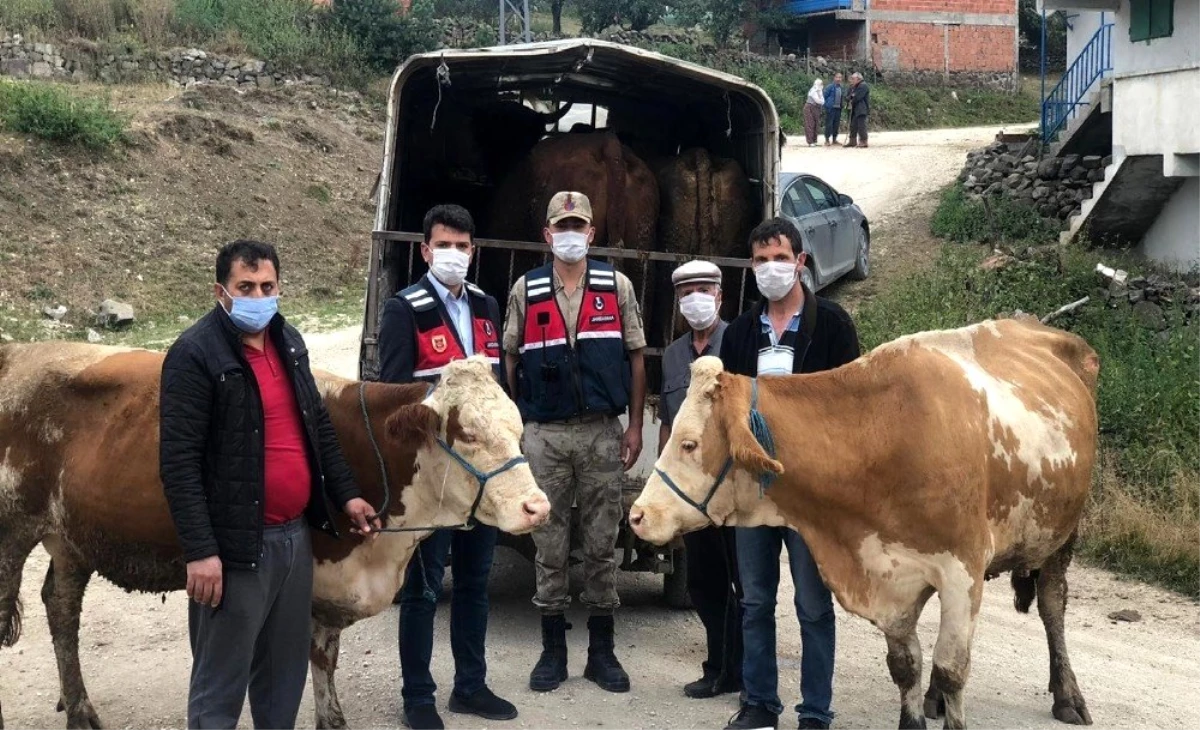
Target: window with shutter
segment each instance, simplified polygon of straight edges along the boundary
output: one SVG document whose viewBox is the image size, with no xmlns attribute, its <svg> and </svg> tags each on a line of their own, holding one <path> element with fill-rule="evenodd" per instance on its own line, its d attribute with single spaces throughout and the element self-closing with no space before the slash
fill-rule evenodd
<svg viewBox="0 0 1200 730">
<path fill-rule="evenodd" d="M 1151 0 L 1150 25 L 1149 38 L 1170 37 L 1173 32 L 1173 0 Z"/>
<path fill-rule="evenodd" d="M 1129 36 L 1131 42 L 1148 41 L 1154 38 L 1167 37 L 1173 35 L 1173 0 L 1130 0 L 1130 25 Z"/>
</svg>

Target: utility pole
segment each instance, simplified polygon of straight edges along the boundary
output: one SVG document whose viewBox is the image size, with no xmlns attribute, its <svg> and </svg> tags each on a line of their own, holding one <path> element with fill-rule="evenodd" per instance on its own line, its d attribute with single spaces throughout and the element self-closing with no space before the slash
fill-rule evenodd
<svg viewBox="0 0 1200 730">
<path fill-rule="evenodd" d="M 524 43 L 532 42 L 531 23 L 529 9 L 529 0 L 520 0 L 520 8 L 515 0 L 499 0 L 499 39 L 500 45 L 507 45 L 507 14 L 511 13 L 519 16 L 522 20 L 523 36 Z"/>
</svg>

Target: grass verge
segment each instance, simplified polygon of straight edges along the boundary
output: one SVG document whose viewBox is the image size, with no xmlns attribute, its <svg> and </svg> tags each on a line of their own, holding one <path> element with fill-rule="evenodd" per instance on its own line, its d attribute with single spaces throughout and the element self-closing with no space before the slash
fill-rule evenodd
<svg viewBox="0 0 1200 730">
<path fill-rule="evenodd" d="M 112 108 L 106 98 L 79 95 L 68 87 L 57 84 L 25 82 L 0 79 L 0 127 L 12 132 L 31 135 L 54 142 L 79 146 L 98 151 L 108 150 L 126 139 L 127 119 Z"/>
<path fill-rule="evenodd" d="M 948 243 L 932 270 L 894 284 L 858 310 L 858 324 L 864 349 L 916 331 L 957 327 L 1018 309 L 1040 316 L 1090 294 L 1094 301 L 1053 324 L 1083 336 L 1100 355 L 1101 373 L 1097 404 L 1100 422 L 1100 464 L 1081 536 L 1081 554 L 1095 564 L 1193 596 L 1200 596 L 1200 547 L 1198 543 L 1200 491 L 1200 322 L 1187 320 L 1180 308 L 1163 308 L 1169 327 L 1161 332 L 1146 329 L 1126 304 L 1112 309 L 1094 294 L 1098 283 L 1093 267 L 1100 261 L 1129 270 L 1133 276 L 1149 273 L 1144 265 L 1129 256 L 1107 251 L 1067 249 L 995 269 L 979 268 L 990 249 Z M 945 210 L 966 203 L 948 194 L 938 215 L 954 214 L 954 220 L 970 220 L 962 211 Z"/>
</svg>

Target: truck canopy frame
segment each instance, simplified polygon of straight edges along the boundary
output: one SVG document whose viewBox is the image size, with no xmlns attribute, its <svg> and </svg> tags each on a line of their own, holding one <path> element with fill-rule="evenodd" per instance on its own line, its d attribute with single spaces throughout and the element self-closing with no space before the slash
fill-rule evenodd
<svg viewBox="0 0 1200 730">
<path fill-rule="evenodd" d="M 361 379 L 378 378 L 378 333 L 382 307 L 387 298 L 425 273 L 426 267 L 418 252 L 424 212 L 435 203 L 456 202 L 476 212 L 495 186 L 477 156 L 454 133 L 455 118 L 462 108 L 500 100 L 518 101 L 535 108 L 557 108 L 570 103 L 591 105 L 594 125 L 599 107 L 607 112 L 607 129 L 636 135 L 639 147 L 663 155 L 678 154 L 684 147 L 701 146 L 713 155 L 736 159 L 750 180 L 753 208 L 763 219 L 775 215 L 780 133 L 776 109 L 764 90 L 738 77 L 644 50 L 589 38 L 468 50 L 450 50 L 414 55 L 398 69 L 391 82 L 382 162 L 378 186 L 359 370 Z M 517 252 L 548 254 L 545 243 L 533 241 L 501 241 L 477 236 L 477 252 L 469 279 L 477 282 L 481 269 L 509 266 L 508 284 L 526 272 L 511 270 Z M 680 262 L 693 258 L 669 252 L 593 247 L 588 255 L 649 267 L 651 261 Z M 748 261 L 740 259 L 711 259 L 726 270 L 726 297 L 733 296 L 733 281 L 740 280 L 738 310 L 743 309 Z M 647 334 L 650 339 L 649 356 L 659 355 L 675 331 Z M 488 291 L 504 304 L 508 291 Z M 644 283 L 638 301 L 646 303 Z"/>
</svg>

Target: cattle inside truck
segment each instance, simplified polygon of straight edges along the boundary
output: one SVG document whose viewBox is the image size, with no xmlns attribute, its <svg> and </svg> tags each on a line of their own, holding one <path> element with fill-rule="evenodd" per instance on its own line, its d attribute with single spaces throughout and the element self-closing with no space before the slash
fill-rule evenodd
<svg viewBox="0 0 1200 730">
<path fill-rule="evenodd" d="M 597 237 L 588 255 L 611 262 L 632 280 L 645 324 L 648 401 L 642 458 L 626 478 L 626 501 L 631 504 L 655 458 L 658 424 L 654 411 L 661 382 L 660 358 L 665 346 L 684 331 L 668 276 L 676 265 L 701 256 L 722 266 L 725 292 L 722 316 L 729 320 L 748 305 L 755 287 L 747 265 L 746 236 L 755 223 L 774 215 L 781 138 L 776 110 L 765 92 L 741 78 L 651 52 L 602 41 L 583 39 L 472 50 L 442 51 L 411 56 L 392 78 L 370 261 L 360 365 L 362 379 L 378 378 L 378 336 L 383 302 L 427 272 L 420 253 L 423 214 L 433 205 L 456 202 L 471 211 L 476 221 L 476 255 L 467 277 L 505 305 L 513 281 L 549 258 L 541 232 L 546 205 L 555 191 L 567 189 L 586 192 L 593 204 Z M 663 572 L 668 600 L 675 605 L 687 602 L 681 543 L 661 549 L 639 542 L 623 523 L 617 546 L 623 549 L 622 569 Z M 532 540 L 502 536 L 501 542 L 532 556 Z"/>
</svg>

